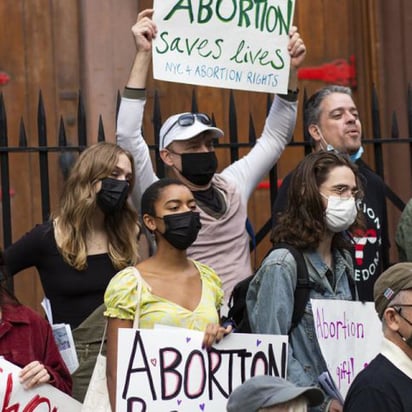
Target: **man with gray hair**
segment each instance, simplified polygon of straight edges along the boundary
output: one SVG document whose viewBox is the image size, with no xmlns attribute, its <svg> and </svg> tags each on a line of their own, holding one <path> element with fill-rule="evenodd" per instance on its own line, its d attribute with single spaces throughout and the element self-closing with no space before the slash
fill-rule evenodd
<svg viewBox="0 0 412 412">
<path fill-rule="evenodd" d="M 389 266 L 389 245 L 387 225 L 387 214 L 384 181 L 360 159 L 364 150 L 361 142 L 362 126 L 356 105 L 353 100 L 351 89 L 343 86 L 335 85 L 330 85 L 321 89 L 311 96 L 305 104 L 304 115 L 304 127 L 312 138 L 315 150 L 335 151 L 349 156 L 358 167 L 363 184 L 364 198 L 358 201 L 358 206 L 364 213 L 366 226 L 364 230 L 358 230 L 354 233 L 347 233 L 353 239 L 354 247 L 353 257 L 354 261 L 355 277 L 360 301 L 373 301 L 373 287 L 374 283 L 383 270 Z M 273 206 L 272 211 L 276 225 L 276 215 L 287 208 L 287 191 L 290 180 L 290 173 L 283 181 Z"/>
<path fill-rule="evenodd" d="M 344 412 L 408 412 L 412 411 L 412 271 L 412 262 L 395 264 L 380 275 L 374 286 L 374 298 L 376 310 L 381 320 L 384 337 L 380 354 L 376 356 L 366 368 L 358 374 L 349 389 L 344 406 Z"/>
</svg>

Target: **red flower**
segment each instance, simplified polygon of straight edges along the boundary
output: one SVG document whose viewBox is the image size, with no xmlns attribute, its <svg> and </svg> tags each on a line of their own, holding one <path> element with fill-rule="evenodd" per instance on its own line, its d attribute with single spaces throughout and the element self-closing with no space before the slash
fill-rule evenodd
<svg viewBox="0 0 412 412">
<path fill-rule="evenodd" d="M 5 85 L 10 81 L 10 77 L 7 73 L 3 72 L 0 72 L 0 86 Z"/>
</svg>

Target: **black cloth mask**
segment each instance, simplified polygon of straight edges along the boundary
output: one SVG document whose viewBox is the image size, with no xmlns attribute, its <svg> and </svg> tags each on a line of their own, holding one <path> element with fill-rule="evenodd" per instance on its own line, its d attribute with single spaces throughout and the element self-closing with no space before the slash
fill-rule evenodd
<svg viewBox="0 0 412 412">
<path fill-rule="evenodd" d="M 97 194 L 97 203 L 100 208 L 104 214 L 108 215 L 113 214 L 122 209 L 127 199 L 129 187 L 129 183 L 127 181 L 110 178 L 105 178 L 101 180 L 101 190 Z"/>
<path fill-rule="evenodd" d="M 180 250 L 186 250 L 196 239 L 201 227 L 200 216 L 199 212 L 189 211 L 182 213 L 166 215 L 159 219 L 163 219 L 165 224 L 165 232 L 161 234 L 171 245 Z"/>
<path fill-rule="evenodd" d="M 188 180 L 192 183 L 199 186 L 203 186 L 208 184 L 211 180 L 217 169 L 218 164 L 216 154 L 212 151 L 213 152 L 191 153 L 181 153 L 182 169 L 181 174 Z"/>
</svg>

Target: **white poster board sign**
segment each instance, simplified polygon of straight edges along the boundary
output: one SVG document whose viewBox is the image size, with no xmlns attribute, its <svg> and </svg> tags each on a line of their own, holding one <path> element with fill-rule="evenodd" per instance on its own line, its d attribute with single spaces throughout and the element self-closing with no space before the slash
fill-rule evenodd
<svg viewBox="0 0 412 412">
<path fill-rule="evenodd" d="M 338 300 L 319 300 L 311 299 L 312 308 L 316 333 L 319 344 L 331 376 L 336 386 L 344 398 L 356 375 L 379 353 L 383 336 L 381 323 L 375 310 L 373 302 L 358 302 Z"/>
<path fill-rule="evenodd" d="M 21 412 L 81 412 L 81 403 L 80 403 L 63 392 L 48 384 L 44 384 L 31 389 L 25 389 L 19 382 L 18 372 L 22 369 L 0 357 L 0 411 Z"/>
<path fill-rule="evenodd" d="M 265 374 L 286 377 L 288 336 L 233 334 L 227 336 L 210 350 L 202 349 L 203 333 L 184 329 L 175 330 L 163 329 L 146 330 L 120 329 L 118 347 L 117 394 L 117 412 L 131 411 L 135 412 L 146 411 L 166 412 L 175 411 L 184 412 L 221 411 L 226 410 L 227 398 L 233 389 L 252 376 Z"/>
<path fill-rule="evenodd" d="M 294 15 L 295 0 L 280 0 L 254 1 L 235 0 L 231 1 L 211 0 L 206 1 L 192 0 L 154 0 L 154 20 L 158 28 L 158 33 L 153 45 L 153 73 L 155 79 L 191 84 L 233 89 L 274 93 L 286 93 L 289 75 L 290 57 L 287 50 L 288 34 Z"/>
</svg>

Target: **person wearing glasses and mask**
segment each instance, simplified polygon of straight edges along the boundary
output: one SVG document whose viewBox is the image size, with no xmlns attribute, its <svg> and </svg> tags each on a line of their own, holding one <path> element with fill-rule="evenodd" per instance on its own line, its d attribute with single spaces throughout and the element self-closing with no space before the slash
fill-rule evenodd
<svg viewBox="0 0 412 412">
<path fill-rule="evenodd" d="M 80 367 L 73 374 L 73 397 L 82 402 L 87 389 L 99 349 L 104 328 L 103 305 L 104 292 L 110 280 L 117 271 L 138 261 L 138 236 L 140 232 L 137 213 L 127 201 L 135 178 L 133 159 L 131 154 L 113 143 L 102 142 L 91 146 L 82 152 L 71 170 L 62 192 L 59 206 L 54 212 L 51 219 L 38 225 L 5 250 L 4 257 L 8 272 L 12 275 L 33 266 L 38 270 L 45 295 L 50 301 L 54 324 L 65 323 L 71 326 Z"/>
<path fill-rule="evenodd" d="M 310 299 L 352 300 L 357 298 L 353 277 L 354 271 L 347 238 L 342 233 L 349 228 L 362 225 L 361 215 L 356 206 L 356 201 L 362 194 L 357 169 L 346 156 L 333 153 L 320 151 L 306 156 L 299 164 L 293 173 L 288 193 L 289 208 L 279 217 L 278 225 L 274 229 L 271 240 L 274 244 L 285 243 L 294 247 L 302 253 L 308 271 L 310 290 L 303 315 L 296 325 L 292 325 L 293 312 L 295 304 L 294 294 L 297 284 L 297 266 L 295 258 L 287 249 L 281 248 L 273 250 L 265 259 L 249 286 L 246 301 L 251 329 L 253 333 L 289 335 L 288 362 L 287 366 L 288 380 L 299 386 L 318 386 L 318 376 L 327 370 L 316 336 Z M 338 400 L 327 397 L 323 405 L 313 411 L 341 412 L 342 406 Z"/>
<path fill-rule="evenodd" d="M 119 272 L 111 281 L 105 293 L 106 315 L 108 319 L 107 334 L 107 377 L 109 394 L 113 412 L 116 404 L 116 393 L 118 328 L 132 328 L 137 306 L 139 306 L 139 328 L 152 329 L 158 324 L 201 331 L 205 331 L 203 344 L 206 349 L 231 331 L 231 326 L 223 327 L 219 325 L 219 313 L 223 297 L 220 279 L 211 268 L 187 257 L 187 249 L 196 239 L 201 228 L 200 217 L 193 194 L 180 180 L 164 178 L 157 181 L 148 187 L 142 196 L 141 211 L 144 225 L 156 237 L 157 247 L 154 255 L 136 265 L 141 277 L 141 284 L 140 302 L 137 292 L 138 278 L 133 267 L 129 267 Z"/>
<path fill-rule="evenodd" d="M 241 159 L 217 174 L 217 162 L 212 140 L 223 136 L 223 130 L 213 126 L 208 116 L 202 113 L 185 113 L 173 115 L 166 120 L 160 131 L 160 157 L 170 169 L 174 176 L 186 184 L 192 191 L 199 209 L 202 227 L 195 242 L 188 250 L 188 256 L 211 266 L 222 279 L 226 302 L 228 300 L 234 284 L 252 274 L 249 249 L 249 237 L 246 229 L 247 211 L 247 202 L 255 187 L 276 162 L 291 138 L 295 127 L 297 106 L 297 69 L 303 61 L 306 54 L 305 45 L 295 27 L 291 29 L 288 48 L 291 60 L 291 72 L 288 86 L 291 91 L 288 95 L 275 97 L 262 134 L 251 151 Z M 138 177 L 133 194 L 134 201 L 138 206 L 141 193 L 152 183 L 158 179 L 153 170 L 148 148 L 141 131 L 145 99 L 146 79 L 152 52 L 152 41 L 157 33 L 157 27 L 151 18 L 154 10 L 148 9 L 139 13 L 136 24 L 132 28 L 137 51 L 128 82 L 120 106 L 117 125 L 117 143 L 133 153 Z"/>
<path fill-rule="evenodd" d="M 394 265 L 381 274 L 374 286 L 374 299 L 376 311 L 382 322 L 383 338 L 380 353 L 369 363 L 367 367 L 358 374 L 350 387 L 345 400 L 344 412 L 407 412 L 412 411 L 412 396 L 411 392 L 412 382 L 412 262 L 402 262 Z"/>
<path fill-rule="evenodd" d="M 385 183 L 361 158 L 364 150 L 361 143 L 362 131 L 362 126 L 357 107 L 353 99 L 351 89 L 347 87 L 336 85 L 330 85 L 321 89 L 312 95 L 305 104 L 304 113 L 304 127 L 311 137 L 313 141 L 315 151 L 324 150 L 347 154 L 353 163 L 357 165 L 363 183 L 364 197 L 359 202 L 359 209 L 363 212 L 365 220 L 365 228 L 348 234 L 354 244 L 353 255 L 355 270 L 355 277 L 360 300 L 365 301 L 373 301 L 373 286 L 380 273 L 389 266 L 389 250 L 390 246 L 387 223 L 387 213 L 385 191 Z M 277 214 L 287 208 L 287 192 L 290 181 L 290 173 L 283 181 L 275 200 L 272 211 L 275 222 Z"/>
</svg>

